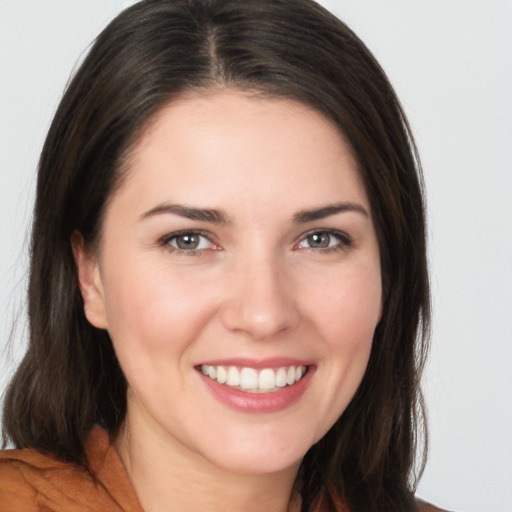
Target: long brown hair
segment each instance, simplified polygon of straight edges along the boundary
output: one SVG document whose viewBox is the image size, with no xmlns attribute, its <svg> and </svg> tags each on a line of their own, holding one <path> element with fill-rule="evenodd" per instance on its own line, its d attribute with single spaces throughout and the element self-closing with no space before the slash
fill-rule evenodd
<svg viewBox="0 0 512 512">
<path fill-rule="evenodd" d="M 410 129 L 392 88 L 380 66 L 357 36 L 332 14 L 310 0 L 145 0 L 124 11 L 102 32 L 69 85 L 50 128 L 40 159 L 31 243 L 31 259 L 28 305 L 30 335 L 28 351 L 6 393 L 4 409 L 4 436 L 18 447 L 33 447 L 84 465 L 84 442 L 93 424 L 100 424 L 114 437 L 126 413 L 126 384 L 107 332 L 93 328 L 85 318 L 70 243 L 72 231 L 79 230 L 90 247 L 98 240 L 106 203 L 122 178 L 124 161 L 146 124 L 159 109 L 183 91 L 221 86 L 295 99 L 313 107 L 335 122 L 353 149 L 369 197 L 380 246 L 384 295 L 383 316 L 376 330 L 368 368 L 357 393 L 337 423 L 305 456 L 299 475 L 304 510 L 341 510 L 345 502 L 352 512 L 413 510 L 413 469 L 418 429 L 422 428 L 423 411 L 419 382 L 427 351 L 430 308 L 425 241 L 424 199 L 420 166 Z"/>
</svg>

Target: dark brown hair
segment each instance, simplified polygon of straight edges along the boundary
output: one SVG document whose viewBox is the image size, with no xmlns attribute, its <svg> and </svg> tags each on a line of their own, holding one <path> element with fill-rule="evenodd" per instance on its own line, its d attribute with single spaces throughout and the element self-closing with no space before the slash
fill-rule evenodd
<svg viewBox="0 0 512 512">
<path fill-rule="evenodd" d="M 80 230 L 86 243 L 93 247 L 99 236 L 106 202 L 121 180 L 124 160 L 152 116 L 165 104 L 184 91 L 209 89 L 220 86 L 295 99 L 315 108 L 336 123 L 355 153 L 369 198 L 380 247 L 384 295 L 383 316 L 376 330 L 367 372 L 351 404 L 325 437 L 308 451 L 299 473 L 304 510 L 340 510 L 345 502 L 352 512 L 413 510 L 413 469 L 418 427 L 423 427 L 419 379 L 426 355 L 430 309 L 426 260 L 424 206 L 420 167 L 412 136 L 398 101 L 382 69 L 356 35 L 328 11 L 309 0 L 145 0 L 124 11 L 101 33 L 68 87 L 52 123 L 40 159 L 32 235 L 28 308 L 30 332 L 29 348 L 6 394 L 4 409 L 4 436 L 18 447 L 33 447 L 84 465 L 84 442 L 93 424 L 101 424 L 113 437 L 124 419 L 126 407 L 126 384 L 107 332 L 93 328 L 85 319 L 70 242 L 73 231 Z"/>
</svg>

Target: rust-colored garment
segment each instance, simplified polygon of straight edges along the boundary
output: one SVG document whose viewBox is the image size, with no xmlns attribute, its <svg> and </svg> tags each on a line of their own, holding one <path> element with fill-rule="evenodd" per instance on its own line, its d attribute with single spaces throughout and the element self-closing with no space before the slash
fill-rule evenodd
<svg viewBox="0 0 512 512">
<path fill-rule="evenodd" d="M 115 449 L 109 442 L 107 433 L 97 426 L 92 431 L 87 441 L 86 448 L 87 457 L 92 471 L 96 477 L 96 482 L 87 471 L 80 467 L 30 449 L 18 450 L 9 450 L 0 452 L 0 512 L 144 512 L 135 494 L 122 463 Z"/>
<path fill-rule="evenodd" d="M 88 460 L 95 479 L 84 469 L 73 464 L 60 461 L 54 457 L 31 449 L 17 450 L 7 450 L 0 453 L 0 512 L 144 512 L 137 498 L 121 460 L 114 446 L 110 444 L 107 433 L 97 426 L 92 431 L 87 441 L 86 450 Z M 439 509 L 422 502 L 420 506 L 421 512 L 444 512 Z"/>
</svg>

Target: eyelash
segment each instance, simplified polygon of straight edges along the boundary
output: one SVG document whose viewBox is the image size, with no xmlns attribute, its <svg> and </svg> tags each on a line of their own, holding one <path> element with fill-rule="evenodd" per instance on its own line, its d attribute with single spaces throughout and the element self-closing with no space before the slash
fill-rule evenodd
<svg viewBox="0 0 512 512">
<path fill-rule="evenodd" d="M 178 253 L 194 256 L 202 255 L 203 251 L 211 249 L 218 250 L 211 238 L 209 233 L 199 230 L 183 230 L 166 235 L 159 240 L 159 245 Z M 326 247 L 303 247 L 303 248 L 314 252 L 325 254 L 347 249 L 353 245 L 353 239 L 346 233 L 341 231 L 329 229 L 318 229 L 306 233 L 301 236 L 295 246 L 301 248 L 300 244 L 307 242 L 308 238 L 318 235 L 325 235 L 329 236 L 329 245 Z M 205 238 L 212 247 L 196 249 L 183 249 L 171 243 L 184 236 Z M 338 242 L 330 246 L 333 238 Z"/>
</svg>

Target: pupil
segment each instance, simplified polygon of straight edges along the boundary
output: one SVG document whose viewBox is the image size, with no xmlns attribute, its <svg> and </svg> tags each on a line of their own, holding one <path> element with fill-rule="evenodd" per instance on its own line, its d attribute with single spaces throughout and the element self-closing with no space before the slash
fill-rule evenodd
<svg viewBox="0 0 512 512">
<path fill-rule="evenodd" d="M 199 241 L 198 237 L 195 235 L 181 235 L 177 240 L 177 244 L 180 249 L 188 250 L 192 250 L 197 248 Z"/>
<path fill-rule="evenodd" d="M 325 248 L 329 246 L 329 235 L 325 233 L 316 233 L 311 235 L 310 235 L 308 240 L 310 247 L 319 248 Z"/>
</svg>

